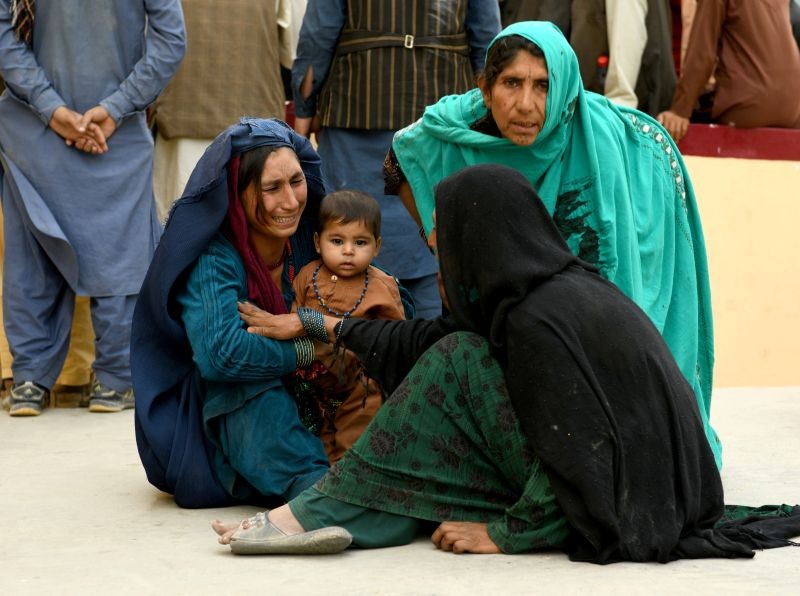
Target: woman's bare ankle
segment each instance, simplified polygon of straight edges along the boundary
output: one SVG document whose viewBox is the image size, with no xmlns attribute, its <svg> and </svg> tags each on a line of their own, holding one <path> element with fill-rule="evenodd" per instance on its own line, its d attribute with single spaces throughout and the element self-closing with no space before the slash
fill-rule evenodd
<svg viewBox="0 0 800 596">
<path fill-rule="evenodd" d="M 270 510 L 268 514 L 269 521 L 277 528 L 288 535 L 303 533 L 305 530 L 295 517 L 288 505 L 283 506 Z"/>
</svg>

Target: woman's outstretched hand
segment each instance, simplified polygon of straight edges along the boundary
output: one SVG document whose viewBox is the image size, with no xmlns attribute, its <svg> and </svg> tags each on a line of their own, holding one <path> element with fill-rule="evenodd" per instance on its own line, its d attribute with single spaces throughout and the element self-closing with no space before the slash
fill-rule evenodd
<svg viewBox="0 0 800 596">
<path fill-rule="evenodd" d="M 238 302 L 239 317 L 248 325 L 248 332 L 276 339 L 290 339 L 306 335 L 297 313 L 273 315 L 248 302 Z"/>
<path fill-rule="evenodd" d="M 502 552 L 489 536 L 486 523 L 464 522 L 451 522 L 447 521 L 440 524 L 431 537 L 433 543 L 440 549 L 458 554 L 465 553 L 488 554 L 498 554 Z"/>
</svg>

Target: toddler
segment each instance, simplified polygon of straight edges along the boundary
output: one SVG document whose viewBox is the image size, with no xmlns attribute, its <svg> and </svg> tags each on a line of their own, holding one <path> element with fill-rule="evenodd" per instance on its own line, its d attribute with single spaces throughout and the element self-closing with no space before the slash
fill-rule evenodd
<svg viewBox="0 0 800 596">
<path fill-rule="evenodd" d="M 292 309 L 298 312 L 305 325 L 309 316 L 307 309 L 313 309 L 327 315 L 343 319 L 354 317 L 373 319 L 405 319 L 404 310 L 396 279 L 371 265 L 381 246 L 381 211 L 376 199 L 363 192 L 352 190 L 342 190 L 327 195 L 321 203 L 314 243 L 321 258 L 304 266 L 294 279 L 295 302 Z M 356 356 L 348 350 L 340 350 L 327 364 L 327 369 L 309 378 L 321 395 L 322 420 L 320 437 L 331 462 L 336 462 L 361 434 L 381 404 L 381 392 L 376 382 L 366 376 Z"/>
</svg>

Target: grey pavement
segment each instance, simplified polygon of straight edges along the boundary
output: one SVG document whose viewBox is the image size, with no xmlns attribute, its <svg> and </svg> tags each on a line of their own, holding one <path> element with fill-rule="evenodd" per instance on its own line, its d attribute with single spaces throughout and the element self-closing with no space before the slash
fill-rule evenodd
<svg viewBox="0 0 800 596">
<path fill-rule="evenodd" d="M 423 537 L 409 546 L 318 557 L 236 557 L 217 543 L 208 523 L 216 517 L 237 520 L 256 511 L 246 506 L 221 510 L 183 510 L 147 483 L 136 453 L 131 410 L 117 414 L 90 414 L 84 409 L 50 409 L 36 419 L 12 419 L 0 410 L 0 595 L 35 594 L 398 594 L 800 594 L 800 548 L 790 547 L 758 553 L 753 560 L 692 560 L 661 564 L 616 564 L 607 566 L 573 563 L 558 553 L 505 556 L 455 555 L 438 551 Z M 712 420 L 724 443 L 726 502 L 749 504 L 800 503 L 800 387 L 788 388 L 720 389 L 713 394 Z"/>
</svg>

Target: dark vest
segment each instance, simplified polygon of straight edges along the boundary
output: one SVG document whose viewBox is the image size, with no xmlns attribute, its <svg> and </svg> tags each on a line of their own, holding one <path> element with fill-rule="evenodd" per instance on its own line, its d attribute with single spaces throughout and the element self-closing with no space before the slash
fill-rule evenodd
<svg viewBox="0 0 800 596">
<path fill-rule="evenodd" d="M 379 130 L 397 130 L 418 119 L 427 105 L 433 104 L 445 95 L 463 93 L 474 87 L 472 69 L 469 58 L 469 43 L 465 28 L 468 0 L 348 0 L 346 21 L 341 33 L 328 77 L 320 97 L 319 108 L 322 126 Z"/>
</svg>

